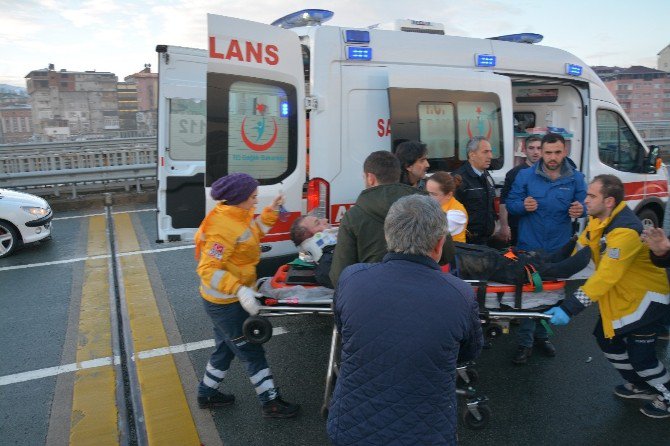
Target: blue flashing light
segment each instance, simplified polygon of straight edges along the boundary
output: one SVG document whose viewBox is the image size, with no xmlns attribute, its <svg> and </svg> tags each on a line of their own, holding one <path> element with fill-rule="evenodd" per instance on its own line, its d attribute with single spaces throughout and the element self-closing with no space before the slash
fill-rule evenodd
<svg viewBox="0 0 670 446">
<path fill-rule="evenodd" d="M 287 101 L 281 101 L 280 106 L 280 117 L 284 117 L 284 118 L 289 116 L 289 105 Z"/>
<path fill-rule="evenodd" d="M 525 43 L 532 44 L 541 42 L 543 40 L 543 36 L 539 34 L 533 33 L 518 33 L 520 34 L 515 34 L 492 37 L 488 38 L 491 40 L 498 40 L 511 42 L 518 43 Z"/>
<path fill-rule="evenodd" d="M 345 43 L 370 43 L 370 35 L 369 31 L 361 30 L 345 30 Z"/>
<path fill-rule="evenodd" d="M 352 60 L 368 60 L 368 61 L 372 59 L 372 48 L 368 47 L 354 46 L 347 46 L 347 59 Z"/>
<path fill-rule="evenodd" d="M 475 63 L 477 67 L 495 67 L 496 65 L 496 57 L 495 55 L 485 54 L 476 54 L 475 57 Z"/>
<path fill-rule="evenodd" d="M 579 65 L 572 64 L 566 63 L 565 70 L 566 70 L 566 74 L 573 76 L 580 76 L 582 75 L 583 67 Z"/>
<path fill-rule="evenodd" d="M 287 29 L 305 26 L 317 26 L 331 19 L 334 14 L 332 11 L 321 9 L 305 9 L 287 15 L 276 20 L 271 25 Z"/>
</svg>

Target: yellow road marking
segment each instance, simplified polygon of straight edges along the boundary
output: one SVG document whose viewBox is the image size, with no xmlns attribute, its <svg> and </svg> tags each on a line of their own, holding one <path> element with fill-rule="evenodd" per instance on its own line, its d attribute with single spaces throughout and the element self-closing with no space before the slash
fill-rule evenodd
<svg viewBox="0 0 670 446">
<path fill-rule="evenodd" d="M 197 432 L 172 355 L 143 359 L 136 359 L 136 366 L 140 386 L 148 438 L 151 445 L 201 445 Z M 134 352 L 170 346 L 164 329 L 144 262 L 141 256 L 120 257 L 126 299 L 132 332 Z M 119 252 L 137 251 L 140 247 L 128 214 L 116 214 L 114 218 L 116 230 L 116 238 Z"/>
<path fill-rule="evenodd" d="M 115 381 L 113 365 L 76 371 L 73 395 L 70 435 L 70 444 L 75 446 L 84 445 L 118 445 L 117 413 L 115 397 Z M 78 345 L 76 355 L 77 362 L 112 356 L 111 341 L 110 304 L 107 259 L 86 260 L 79 322 Z M 105 217 L 92 217 L 89 222 L 89 236 L 87 250 L 89 256 L 99 255 L 107 253 Z"/>
</svg>

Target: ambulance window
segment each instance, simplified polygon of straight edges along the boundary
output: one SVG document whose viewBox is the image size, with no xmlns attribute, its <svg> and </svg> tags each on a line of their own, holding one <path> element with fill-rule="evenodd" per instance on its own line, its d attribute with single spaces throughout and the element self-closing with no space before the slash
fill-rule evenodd
<svg viewBox="0 0 670 446">
<path fill-rule="evenodd" d="M 169 150 L 167 154 L 172 160 L 186 160 L 201 161 L 205 159 L 206 110 L 206 101 L 189 99 L 172 98 L 169 102 L 169 140 L 168 144 Z"/>
<path fill-rule="evenodd" d="M 600 160 L 605 164 L 617 170 L 625 172 L 640 172 L 642 163 L 642 146 L 635 137 L 632 131 L 620 115 L 613 111 L 607 110 L 597 110 L 598 151 Z"/>
<path fill-rule="evenodd" d="M 421 141 L 427 145 L 428 149 L 428 158 L 432 159 L 437 158 L 454 158 L 456 149 L 455 138 L 455 120 L 454 105 L 450 103 L 420 103 L 418 107 L 419 125 L 419 130 L 421 137 Z"/>
<path fill-rule="evenodd" d="M 279 183 L 295 170 L 297 162 L 297 133 L 296 94 L 293 85 L 272 81 L 213 73 L 208 73 L 207 141 L 206 180 L 207 185 L 222 176 L 235 172 L 243 172 L 251 175 L 263 185 Z"/>
<path fill-rule="evenodd" d="M 493 158 L 491 163 L 490 170 L 496 170 L 501 168 L 503 163 L 502 150 L 502 134 L 500 126 L 501 117 L 500 112 L 500 107 L 496 102 L 478 101 L 459 101 L 457 105 L 458 121 L 459 149 L 459 159 L 463 160 L 467 160 L 466 149 L 467 142 L 474 136 L 483 136 L 490 142 L 493 152 Z"/>
</svg>

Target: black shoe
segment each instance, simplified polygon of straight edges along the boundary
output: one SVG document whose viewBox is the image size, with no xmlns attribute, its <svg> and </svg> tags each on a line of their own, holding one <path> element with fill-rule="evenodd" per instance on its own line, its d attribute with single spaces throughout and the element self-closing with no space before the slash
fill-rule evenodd
<svg viewBox="0 0 670 446">
<path fill-rule="evenodd" d="M 552 343 L 547 339 L 540 340 L 536 340 L 534 344 L 537 349 L 542 352 L 545 356 L 550 357 L 555 357 L 556 353 L 556 350 Z"/>
<path fill-rule="evenodd" d="M 525 364 L 530 356 L 532 355 L 532 348 L 530 347 L 519 346 L 512 360 L 513 363 L 518 364 Z"/>
<path fill-rule="evenodd" d="M 232 405 L 235 401 L 235 396 L 231 394 L 226 394 L 218 392 L 214 394 L 207 396 L 198 396 L 197 398 L 198 404 L 201 409 L 205 409 L 217 407 L 222 407 Z"/>
<path fill-rule="evenodd" d="M 299 405 L 290 403 L 284 401 L 279 397 L 276 398 L 262 405 L 262 411 L 264 418 L 291 418 L 296 416 L 299 411 L 300 407 Z"/>
</svg>

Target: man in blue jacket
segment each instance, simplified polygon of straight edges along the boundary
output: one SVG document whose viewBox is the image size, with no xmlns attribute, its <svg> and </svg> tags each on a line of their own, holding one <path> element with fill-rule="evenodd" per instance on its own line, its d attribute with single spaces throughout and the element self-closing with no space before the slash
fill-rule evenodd
<svg viewBox="0 0 670 446">
<path fill-rule="evenodd" d="M 517 247 L 522 250 L 535 251 L 543 250 L 549 253 L 555 252 L 565 245 L 573 235 L 572 219 L 584 216 L 584 202 L 586 195 L 586 183 L 583 174 L 575 169 L 568 161 L 564 138 L 559 134 L 548 133 L 542 138 L 542 158 L 532 166 L 519 172 L 515 179 L 506 201 L 506 208 L 510 214 L 519 216 L 519 231 Z M 515 364 L 525 364 L 530 356 L 534 345 L 547 356 L 553 357 L 556 353 L 554 347 L 548 339 L 548 334 L 543 325 L 536 323 L 534 319 L 523 319 L 518 332 L 518 348 L 512 360 Z"/>
<path fill-rule="evenodd" d="M 344 269 L 337 284 L 335 296 L 335 320 L 342 339 L 341 366 L 329 413 L 327 428 L 330 439 L 336 445 L 370 444 L 379 445 L 456 445 L 457 408 L 455 391 L 456 367 L 457 360 L 470 360 L 479 355 L 483 341 L 477 305 L 471 286 L 452 275 L 442 273 L 438 264 L 447 230 L 444 215 L 436 201 L 424 195 L 410 195 L 398 199 L 390 208 L 384 224 L 384 232 L 389 252 L 381 263 L 352 265 Z"/>
</svg>

